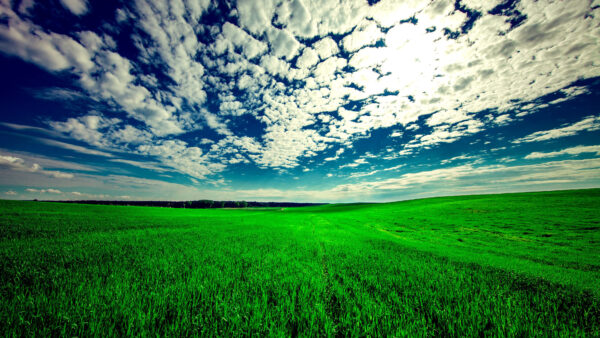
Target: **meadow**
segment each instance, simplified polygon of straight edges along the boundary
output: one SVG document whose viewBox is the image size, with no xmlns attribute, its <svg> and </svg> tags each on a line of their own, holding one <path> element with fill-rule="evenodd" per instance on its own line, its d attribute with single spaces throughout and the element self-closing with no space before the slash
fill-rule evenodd
<svg viewBox="0 0 600 338">
<path fill-rule="evenodd" d="M 345 204 L 292 208 L 192 209 L 65 204 L 44 202 L 0 201 L 0 336 L 17 336 L 359 336 L 600 336 L 600 189 L 436 198 L 381 204 Z"/>
</svg>

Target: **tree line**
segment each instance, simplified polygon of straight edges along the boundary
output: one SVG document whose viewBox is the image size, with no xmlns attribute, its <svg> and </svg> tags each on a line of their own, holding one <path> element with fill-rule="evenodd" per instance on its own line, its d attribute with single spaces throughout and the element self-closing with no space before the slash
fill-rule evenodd
<svg viewBox="0 0 600 338">
<path fill-rule="evenodd" d="M 99 200 L 65 200 L 63 201 L 50 201 L 53 202 L 69 203 L 92 204 L 109 205 L 132 206 L 149 206 L 158 207 L 181 208 L 203 209 L 216 208 L 236 208 L 259 207 L 295 207 L 321 205 L 326 203 L 305 203 L 283 202 L 268 202 L 246 201 L 223 201 L 205 200 L 183 201 L 147 201 Z"/>
</svg>

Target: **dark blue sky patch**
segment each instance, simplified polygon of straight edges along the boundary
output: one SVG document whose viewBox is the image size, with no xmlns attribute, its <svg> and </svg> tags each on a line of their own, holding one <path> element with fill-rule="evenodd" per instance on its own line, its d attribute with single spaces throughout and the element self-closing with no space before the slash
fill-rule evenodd
<svg viewBox="0 0 600 338">
<path fill-rule="evenodd" d="M 517 27 L 521 25 L 527 18 L 527 16 L 516 9 L 516 6 L 519 2 L 519 0 L 507 0 L 490 11 L 489 14 L 496 15 L 500 15 L 508 17 L 506 21 L 510 23 L 512 29 Z"/>
</svg>

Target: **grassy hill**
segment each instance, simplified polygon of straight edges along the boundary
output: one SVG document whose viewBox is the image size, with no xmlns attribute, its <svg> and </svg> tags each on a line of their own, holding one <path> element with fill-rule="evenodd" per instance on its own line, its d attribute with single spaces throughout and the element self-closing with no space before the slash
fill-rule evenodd
<svg viewBox="0 0 600 338">
<path fill-rule="evenodd" d="M 220 210 L 84 205 L 37 202 L 0 201 L 0 332 L 3 336 L 43 334 L 88 336 L 123 335 L 354 335 L 442 336 L 507 335 L 600 335 L 600 229 L 600 189 L 586 190 L 435 198 L 383 204 L 332 205 L 294 208 Z"/>
</svg>

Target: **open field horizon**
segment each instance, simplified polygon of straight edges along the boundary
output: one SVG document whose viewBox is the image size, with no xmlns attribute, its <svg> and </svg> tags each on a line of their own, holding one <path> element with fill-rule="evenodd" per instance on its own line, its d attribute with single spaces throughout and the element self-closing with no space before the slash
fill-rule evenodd
<svg viewBox="0 0 600 338">
<path fill-rule="evenodd" d="M 479 196 L 502 195 L 524 194 L 531 193 L 545 193 L 592 190 L 600 190 L 600 187 L 593 186 L 584 188 L 560 189 L 526 190 L 513 190 L 502 192 L 474 193 L 468 192 L 453 194 L 429 195 L 425 195 L 421 197 L 411 197 L 396 199 L 387 201 L 373 201 L 366 199 L 362 201 L 343 202 L 335 201 L 324 201 L 312 202 L 304 200 L 295 202 L 290 201 L 248 200 L 230 200 L 226 201 L 205 199 L 179 200 L 160 200 L 154 199 L 142 200 L 117 199 L 113 200 L 105 199 L 100 200 L 90 199 L 69 199 L 65 200 L 55 199 L 18 199 L 2 198 L 0 200 L 15 201 L 28 201 L 58 203 L 89 204 L 112 205 L 108 203 L 118 202 L 120 206 L 153 206 L 151 205 L 135 205 L 135 203 L 157 202 L 164 203 L 204 202 L 204 201 L 229 203 L 234 202 L 242 202 L 264 204 L 271 203 L 278 206 L 300 207 L 326 205 L 342 205 L 365 204 L 385 204 L 396 203 L 429 199 L 453 197 L 470 197 Z M 210 207 L 196 207 L 199 209 L 222 208 L 218 206 L 212 206 Z M 157 207 L 165 207 L 180 208 L 179 206 L 157 205 Z M 241 206 L 225 207 L 230 209 L 239 208 L 247 208 L 240 205 Z M 256 208 L 256 206 L 248 205 L 247 207 Z"/>
<path fill-rule="evenodd" d="M 430 198 L 382 204 L 340 204 L 294 208 L 193 209 L 67 204 L 46 202 L 0 201 L 0 331 L 4 336 L 41 334 L 86 336 L 167 335 L 385 336 L 493 336 L 538 335 L 599 336 L 600 326 L 600 189 Z"/>
</svg>

